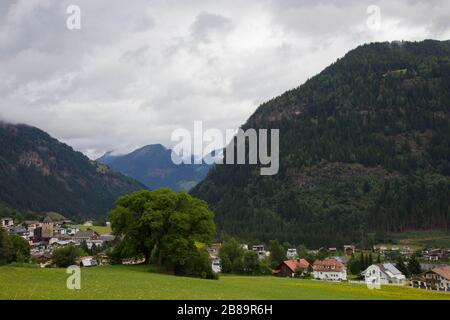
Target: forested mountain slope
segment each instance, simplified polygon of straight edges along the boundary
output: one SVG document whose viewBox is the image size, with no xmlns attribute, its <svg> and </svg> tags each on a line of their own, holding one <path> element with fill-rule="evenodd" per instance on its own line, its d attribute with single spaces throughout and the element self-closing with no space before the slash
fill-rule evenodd
<svg viewBox="0 0 450 320">
<path fill-rule="evenodd" d="M 24 125 L 15 125 L 0 122 L 0 205 L 26 211 L 41 212 L 56 211 L 67 217 L 82 216 L 92 217 L 106 215 L 107 211 L 112 208 L 117 197 L 126 193 L 146 188 L 137 182 L 120 174 L 112 172 L 109 168 L 90 160 L 85 156 L 53 138 L 43 131 L 36 128 Z"/>
<path fill-rule="evenodd" d="M 450 42 L 430 41 L 416 42 L 377 43 L 360 46 L 302 85 L 260 106 L 242 128 L 280 128 L 280 170 L 277 176 L 260 176 L 257 166 L 218 165 L 212 169 L 206 179 L 193 190 L 191 194 L 206 199 L 216 214 L 216 222 L 223 235 L 231 235 L 250 240 L 264 240 L 275 239 L 314 246 L 339 245 L 345 242 L 362 242 L 366 245 L 390 232 L 397 232 L 415 229 L 449 229 L 450 222 Z"/>
</svg>

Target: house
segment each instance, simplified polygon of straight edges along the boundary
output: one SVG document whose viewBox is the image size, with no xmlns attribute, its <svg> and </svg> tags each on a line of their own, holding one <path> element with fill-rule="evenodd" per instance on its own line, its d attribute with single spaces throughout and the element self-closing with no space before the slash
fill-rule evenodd
<svg viewBox="0 0 450 320">
<path fill-rule="evenodd" d="M 33 221 L 27 220 L 22 223 L 22 227 L 23 225 L 29 232 L 30 238 L 35 237 L 35 231 L 36 229 L 41 227 L 41 225 L 39 221 Z M 38 231 L 38 232 L 39 239 L 34 241 L 40 241 L 41 236 L 41 232 Z"/>
<path fill-rule="evenodd" d="M 82 231 L 78 231 L 74 236 L 73 234 L 73 240 L 74 240 L 78 243 L 80 243 L 84 241 L 95 240 L 100 240 L 100 236 L 96 231 L 92 230 L 86 230 Z"/>
<path fill-rule="evenodd" d="M 350 256 L 353 254 L 354 254 L 355 250 L 355 246 L 351 245 L 344 245 L 344 251 L 345 255 Z"/>
<path fill-rule="evenodd" d="M 220 249 L 222 245 L 221 243 L 214 243 L 210 245 L 209 245 L 207 250 L 209 254 L 211 257 L 215 257 L 218 256 Z"/>
<path fill-rule="evenodd" d="M 259 259 L 262 260 L 265 258 L 266 258 L 266 253 L 264 245 L 253 245 L 252 250 L 256 252 L 257 252 Z"/>
<path fill-rule="evenodd" d="M 421 276 L 416 277 L 411 280 L 411 286 L 416 288 L 420 288 L 428 290 L 436 290 L 450 292 L 450 266 L 441 266 L 425 272 L 420 275 Z"/>
<path fill-rule="evenodd" d="M 297 249 L 288 249 L 286 253 L 286 255 L 287 259 L 291 260 L 299 258 L 298 257 Z"/>
<path fill-rule="evenodd" d="M 94 226 L 93 225 L 93 221 L 91 220 L 87 220 L 89 221 L 84 222 L 83 226 L 90 227 Z"/>
<path fill-rule="evenodd" d="M 9 218 L 5 217 L 6 218 L 1 218 L 0 223 L 1 221 L 0 227 L 6 228 L 11 227 L 14 225 L 14 221 L 13 218 Z"/>
<path fill-rule="evenodd" d="M 316 260 L 313 265 L 313 276 L 315 279 L 322 280 L 339 281 L 347 279 L 347 272 L 344 264 L 339 261 L 335 259 L 328 258 L 322 261 Z"/>
<path fill-rule="evenodd" d="M 221 271 L 221 269 L 220 258 L 219 258 L 216 257 L 211 259 L 211 267 L 213 272 L 216 273 L 220 273 Z"/>
<path fill-rule="evenodd" d="M 25 227 L 18 225 L 19 226 L 14 226 L 9 228 L 8 230 L 9 234 L 16 235 L 21 237 L 25 239 L 28 239 L 28 235 L 29 233 L 27 229 Z"/>
<path fill-rule="evenodd" d="M 385 263 L 381 264 L 374 264 L 368 267 L 362 274 L 364 275 L 366 283 L 375 284 L 399 284 L 403 283 L 406 279 L 405 275 L 402 274 L 393 264 L 389 263 Z"/>
<path fill-rule="evenodd" d="M 98 256 L 99 262 L 98 260 L 100 266 L 101 265 L 108 265 L 110 263 L 110 259 L 108 255 L 105 253 L 100 253 Z"/>
<path fill-rule="evenodd" d="M 44 268 L 51 265 L 52 264 L 51 255 L 50 253 L 44 253 L 37 256 L 36 259 L 41 268 Z"/>
<path fill-rule="evenodd" d="M 424 251 L 423 249 L 422 255 L 424 259 L 424 260 L 431 261 L 438 261 L 444 257 L 445 255 L 445 254 L 444 250 L 438 249 L 425 249 Z"/>
<path fill-rule="evenodd" d="M 79 263 L 80 267 L 88 267 L 97 266 L 98 264 L 98 263 L 94 257 L 90 256 L 84 256 L 79 258 Z"/>
<path fill-rule="evenodd" d="M 294 260 L 288 260 L 284 261 L 274 270 L 273 271 L 273 275 L 281 277 L 294 277 L 297 275 L 304 275 L 307 271 L 310 264 L 304 259 L 296 259 Z"/>
<path fill-rule="evenodd" d="M 80 231 L 78 227 L 70 225 L 67 225 L 66 228 L 66 234 L 70 235 L 74 235 L 78 232 Z"/>
<path fill-rule="evenodd" d="M 329 254 L 332 255 L 336 255 L 337 253 L 337 248 L 333 247 L 332 247 L 328 249 Z"/>
</svg>

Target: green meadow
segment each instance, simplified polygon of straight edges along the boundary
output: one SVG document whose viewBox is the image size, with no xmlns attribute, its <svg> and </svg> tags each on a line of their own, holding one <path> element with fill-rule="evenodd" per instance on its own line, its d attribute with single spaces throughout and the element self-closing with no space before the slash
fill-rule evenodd
<svg viewBox="0 0 450 320">
<path fill-rule="evenodd" d="M 83 230 L 87 230 L 90 229 L 95 231 L 99 233 L 100 234 L 108 234 L 112 232 L 111 227 L 109 226 L 92 226 L 76 225 L 77 228 L 83 231 Z"/>
<path fill-rule="evenodd" d="M 290 300 L 294 299 L 343 300 L 371 300 L 392 299 L 396 300 L 411 299 L 445 299 L 450 300 L 450 294 L 432 292 L 406 287 L 383 286 L 381 290 L 369 290 L 365 285 L 342 283 L 331 283 L 312 280 L 289 279 L 270 277 L 221 276 L 219 280 L 207 280 L 179 277 L 152 272 L 148 266 L 109 266 L 81 269 L 81 290 L 69 290 L 66 286 L 67 275 L 64 269 L 47 269 L 4 266 L 0 268 L 0 299 L 4 300 L 15 299 L 67 299 L 71 300 L 82 299 L 98 299 L 102 300 L 117 299 L 197 299 L 201 300 L 220 299 L 228 299 L 232 300 L 241 299 L 255 300 L 262 299 L 276 300 L 283 299 Z"/>
</svg>

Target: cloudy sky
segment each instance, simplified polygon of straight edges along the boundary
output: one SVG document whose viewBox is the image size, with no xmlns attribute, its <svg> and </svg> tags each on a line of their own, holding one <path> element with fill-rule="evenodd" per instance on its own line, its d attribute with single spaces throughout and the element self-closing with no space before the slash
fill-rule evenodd
<svg viewBox="0 0 450 320">
<path fill-rule="evenodd" d="M 152 0 L 115 1 L 111 0 L 0 0 L 0 120 L 32 124 L 94 158 L 112 149 L 121 154 L 147 144 L 160 143 L 171 146 L 170 136 L 175 128 L 193 129 L 193 121 L 202 120 L 205 128 L 231 129 L 242 125 L 261 103 L 301 84 L 350 50 L 361 44 L 376 41 L 439 39 L 450 39 L 450 0 L 359 1 L 303 0 Z M 77 5 L 81 11 L 81 29 L 70 30 L 67 26 L 69 5 Z M 371 4 L 380 7 L 380 25 L 376 23 L 374 11 L 366 11 Z"/>
</svg>

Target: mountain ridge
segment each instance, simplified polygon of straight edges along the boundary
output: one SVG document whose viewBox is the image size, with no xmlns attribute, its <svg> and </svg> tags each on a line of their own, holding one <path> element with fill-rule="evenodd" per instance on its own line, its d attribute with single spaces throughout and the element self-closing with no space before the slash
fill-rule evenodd
<svg viewBox="0 0 450 320">
<path fill-rule="evenodd" d="M 161 144 L 151 144 L 139 148 L 127 154 L 119 155 L 114 155 L 107 153 L 95 161 L 107 165 L 112 169 L 132 178 L 152 189 L 167 187 L 177 191 L 186 191 L 190 189 L 205 177 L 210 167 L 209 165 L 203 164 L 188 164 L 177 165 L 172 162 L 172 151 Z"/>
<path fill-rule="evenodd" d="M 387 232 L 399 232 L 414 229 L 448 229 L 450 225 L 449 201 L 450 197 L 450 130 L 449 120 L 450 92 L 450 41 L 427 40 L 422 42 L 373 43 L 358 47 L 300 86 L 262 104 L 242 127 L 247 128 L 280 129 L 280 173 L 273 177 L 260 177 L 256 166 L 215 166 L 204 180 L 192 190 L 192 194 L 207 201 L 216 213 L 216 220 L 221 237 L 236 236 L 243 239 L 265 241 L 273 239 L 316 246 L 342 244 L 346 242 L 360 242 L 366 245 L 384 237 Z"/>
<path fill-rule="evenodd" d="M 106 214 L 108 210 L 112 208 L 117 197 L 123 194 L 146 188 L 136 181 L 110 170 L 105 166 L 92 161 L 80 152 L 52 137 L 47 133 L 35 127 L 24 124 L 12 124 L 0 121 L 0 186 L 0 204 L 20 210 L 36 212 L 47 212 L 54 211 L 69 217 L 85 216 L 96 217 Z"/>
</svg>

